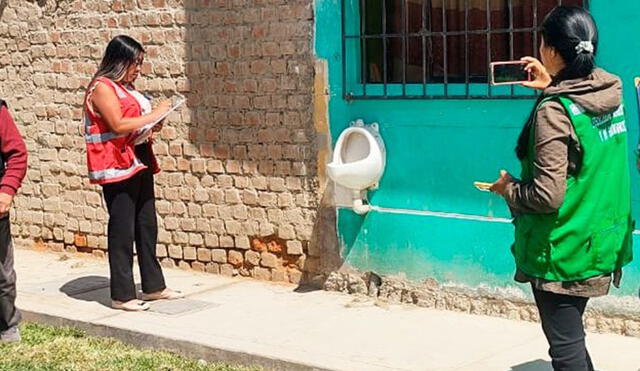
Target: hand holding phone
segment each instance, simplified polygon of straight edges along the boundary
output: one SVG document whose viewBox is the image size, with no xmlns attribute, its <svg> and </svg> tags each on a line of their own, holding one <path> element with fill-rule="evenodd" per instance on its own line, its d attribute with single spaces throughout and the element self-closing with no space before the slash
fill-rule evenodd
<svg viewBox="0 0 640 371">
<path fill-rule="evenodd" d="M 518 61 L 513 61 L 495 62 L 491 63 L 491 81 L 492 85 L 504 85 L 521 84 L 532 81 L 532 75 L 530 71 L 526 69 L 528 62 L 523 60 Z"/>
<path fill-rule="evenodd" d="M 522 83 L 523 86 L 539 90 L 543 90 L 547 88 L 551 83 L 552 79 L 550 75 L 543 64 L 537 59 L 532 57 L 525 57 L 521 59 L 521 60 L 527 63 L 525 70 L 529 71 L 533 78 L 532 81 Z"/>
</svg>

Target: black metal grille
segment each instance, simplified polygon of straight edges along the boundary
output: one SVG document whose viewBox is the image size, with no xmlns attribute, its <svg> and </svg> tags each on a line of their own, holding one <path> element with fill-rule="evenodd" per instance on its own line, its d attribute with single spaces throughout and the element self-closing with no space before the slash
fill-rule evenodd
<svg viewBox="0 0 640 371">
<path fill-rule="evenodd" d="M 580 5 L 588 8 L 588 0 L 342 0 L 342 57 L 344 98 L 348 100 L 355 99 L 532 99 L 536 94 L 521 87 L 492 87 L 488 78 L 489 65 L 492 61 L 511 60 L 527 55 L 538 56 L 539 20 L 556 5 Z M 360 21 L 351 19 L 346 17 L 360 17 Z"/>
</svg>

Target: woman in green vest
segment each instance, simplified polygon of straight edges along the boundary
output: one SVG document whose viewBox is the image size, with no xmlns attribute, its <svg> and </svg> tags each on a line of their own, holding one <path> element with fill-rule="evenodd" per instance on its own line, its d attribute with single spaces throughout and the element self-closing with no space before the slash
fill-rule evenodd
<svg viewBox="0 0 640 371">
<path fill-rule="evenodd" d="M 521 178 L 517 179 L 504 171 L 490 189 L 504 197 L 514 215 L 515 239 L 512 249 L 517 268 L 515 280 L 530 283 L 539 312 L 544 333 L 550 346 L 549 352 L 554 370 L 594 370 L 586 345 L 582 316 L 589 298 L 606 295 L 611 284 L 619 285 L 622 267 L 631 261 L 631 237 L 630 188 L 627 146 L 627 137 L 620 79 L 594 66 L 598 37 L 596 26 L 590 14 L 582 8 L 561 6 L 553 10 L 545 19 L 541 27 L 540 61 L 530 57 L 524 58 L 535 80 L 524 85 L 542 92 L 518 139 L 516 153 L 522 165 Z"/>
</svg>

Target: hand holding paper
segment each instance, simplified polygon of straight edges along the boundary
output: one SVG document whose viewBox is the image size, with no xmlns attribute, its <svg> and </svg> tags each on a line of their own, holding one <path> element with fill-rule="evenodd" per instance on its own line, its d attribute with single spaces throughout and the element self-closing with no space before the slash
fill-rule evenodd
<svg viewBox="0 0 640 371">
<path fill-rule="evenodd" d="M 149 138 L 154 130 L 154 127 L 160 123 L 168 117 L 168 115 L 174 111 L 183 104 L 186 100 L 186 98 L 179 96 L 166 112 L 158 118 L 152 122 L 142 127 L 135 131 L 132 135 L 132 139 L 135 145 L 141 144 Z"/>
<path fill-rule="evenodd" d="M 489 189 L 492 192 L 504 196 L 508 184 L 513 182 L 513 177 L 505 170 L 500 170 L 500 176 L 497 181 L 494 182 Z"/>
</svg>

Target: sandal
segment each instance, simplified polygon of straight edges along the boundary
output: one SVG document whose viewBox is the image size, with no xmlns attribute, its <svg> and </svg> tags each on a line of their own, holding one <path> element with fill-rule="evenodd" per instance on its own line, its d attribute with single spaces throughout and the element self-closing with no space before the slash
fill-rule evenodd
<svg viewBox="0 0 640 371">
<path fill-rule="evenodd" d="M 141 298 L 146 301 L 163 300 L 174 300 L 184 298 L 184 294 L 182 292 L 173 290 L 168 288 L 163 289 L 163 290 L 152 293 L 146 294 L 148 293 L 142 293 Z"/>
<path fill-rule="evenodd" d="M 112 308 L 127 311 L 137 312 L 138 311 L 145 311 L 149 309 L 150 305 L 146 302 L 135 299 L 125 302 L 118 301 L 116 300 L 112 300 Z"/>
</svg>

